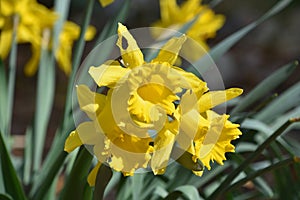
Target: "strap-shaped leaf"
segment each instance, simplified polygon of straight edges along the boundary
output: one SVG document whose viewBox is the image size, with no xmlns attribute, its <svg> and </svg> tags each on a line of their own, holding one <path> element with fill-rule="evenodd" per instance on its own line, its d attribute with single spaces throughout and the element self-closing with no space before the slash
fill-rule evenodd
<svg viewBox="0 0 300 200">
<path fill-rule="evenodd" d="M 294 71 L 298 65 L 298 61 L 296 61 L 285 65 L 276 71 L 271 75 L 265 79 L 258 85 L 249 93 L 248 93 L 246 97 L 243 98 L 233 110 L 231 114 L 232 114 L 243 111 L 249 106 L 253 105 L 256 102 L 262 98 L 265 97 L 266 94 L 271 91 L 277 87 L 289 77 Z"/>
<path fill-rule="evenodd" d="M 26 199 L 23 189 L 18 178 L 15 170 L 12 164 L 10 156 L 7 150 L 6 145 L 3 139 L 2 134 L 1 132 L 0 134 L 0 163 L 2 171 L 1 173 L 3 176 L 2 178 L 3 180 L 6 193 L 10 195 L 13 199 L 24 200 Z"/>
</svg>

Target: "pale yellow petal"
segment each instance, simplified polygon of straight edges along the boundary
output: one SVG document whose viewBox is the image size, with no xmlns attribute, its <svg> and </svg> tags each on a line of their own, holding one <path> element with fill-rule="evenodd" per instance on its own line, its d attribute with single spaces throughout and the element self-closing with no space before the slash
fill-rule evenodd
<svg viewBox="0 0 300 200">
<path fill-rule="evenodd" d="M 102 94 L 96 93 L 91 91 L 87 86 L 83 85 L 78 85 L 77 88 L 77 95 L 80 108 L 82 110 L 87 114 L 90 119 L 96 119 L 98 114 L 103 110 L 105 104 L 106 98 L 106 96 Z"/>
<path fill-rule="evenodd" d="M 71 152 L 76 148 L 82 145 L 82 143 L 77 131 L 72 131 L 68 137 L 65 142 L 64 151 L 68 152 L 69 153 Z"/>
<path fill-rule="evenodd" d="M 115 64 L 114 61 L 109 61 L 104 64 L 103 64 L 98 67 L 93 67 L 95 66 L 90 67 L 89 72 L 89 73 L 92 77 L 99 87 L 104 86 L 110 87 L 114 87 L 122 77 L 124 77 L 130 70 L 126 68 L 124 68 L 118 65 L 113 65 Z"/>
<path fill-rule="evenodd" d="M 210 129 L 208 131 L 202 143 L 199 143 L 200 151 L 198 157 L 206 168 L 210 171 L 210 161 L 214 162 L 215 161 L 221 165 L 223 165 L 223 161 L 226 160 L 225 153 L 228 152 L 234 152 L 234 146 L 230 142 L 235 139 L 236 139 L 242 134 L 238 128 L 238 124 L 233 124 L 227 120 L 229 116 L 227 115 L 219 115 L 212 111 L 207 111 L 207 115 L 208 119 L 211 123 Z"/>
<path fill-rule="evenodd" d="M 31 57 L 27 63 L 26 64 L 24 68 L 24 72 L 26 76 L 33 76 L 36 72 L 38 69 L 39 62 L 40 58 L 40 54 L 41 48 L 39 45 L 34 45 L 34 43 L 31 47 L 32 51 L 32 53 Z"/>
<path fill-rule="evenodd" d="M 178 132 L 178 124 L 175 119 L 172 123 L 166 122 L 165 127 L 161 130 L 160 130 L 155 139 L 154 144 L 154 150 L 151 161 L 151 167 L 154 174 L 161 174 L 165 173 L 166 168 L 168 164 L 170 156 L 172 151 L 176 136 Z"/>
<path fill-rule="evenodd" d="M 8 55 L 10 51 L 12 42 L 12 30 L 10 29 L 8 30 L 1 30 L 0 41 L 0 57 L 1 59 L 5 59 Z"/>
<path fill-rule="evenodd" d="M 242 94 L 243 90 L 239 88 L 232 88 L 222 91 L 213 91 L 205 93 L 199 100 L 198 102 L 198 106 L 199 112 L 203 112 L 212 108 L 216 106 L 232 99 Z"/>
<path fill-rule="evenodd" d="M 139 66 L 140 66 L 144 63 L 144 59 L 143 55 L 136 42 L 132 35 L 130 33 L 125 26 L 120 23 L 118 23 L 118 38 L 117 45 L 120 49 L 121 55 L 123 60 L 126 67 L 133 68 Z"/>
<path fill-rule="evenodd" d="M 89 174 L 87 179 L 88 183 L 91 187 L 94 186 L 95 186 L 96 180 L 97 175 L 100 167 L 101 165 L 101 164 L 99 161 L 97 164 L 92 170 Z"/>
<path fill-rule="evenodd" d="M 178 54 L 182 46 L 186 39 L 186 36 L 184 35 L 180 36 L 182 37 L 174 38 L 170 39 L 162 48 L 156 58 L 151 61 L 154 62 L 167 62 L 171 65 L 173 65 L 175 62 L 178 56 Z"/>
<path fill-rule="evenodd" d="M 99 0 L 99 1 L 103 8 L 104 7 L 105 7 L 109 5 L 115 1 L 113 0 Z"/>
</svg>

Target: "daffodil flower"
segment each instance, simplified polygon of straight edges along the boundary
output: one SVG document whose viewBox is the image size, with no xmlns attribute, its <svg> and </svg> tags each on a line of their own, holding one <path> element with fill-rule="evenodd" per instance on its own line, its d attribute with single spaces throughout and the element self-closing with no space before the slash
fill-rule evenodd
<svg viewBox="0 0 300 200">
<path fill-rule="evenodd" d="M 198 43 L 204 50 L 208 50 L 209 46 L 206 44 L 207 39 L 215 37 L 217 31 L 223 26 L 225 19 L 223 15 L 216 14 L 207 6 L 201 4 L 201 0 L 191 0 L 185 1 L 180 5 L 177 4 L 176 0 L 160 0 L 160 7 L 161 19 L 153 24 L 154 27 L 168 28 L 177 30 L 185 24 L 189 22 L 195 18 L 197 18 L 193 25 L 187 30 L 186 34 L 192 39 L 198 42 Z M 193 53 L 194 51 L 190 48 L 196 49 L 200 49 L 197 47 L 197 43 L 192 43 L 188 45 L 190 49 L 183 48 L 183 54 L 193 60 L 197 60 L 202 53 Z M 153 29 L 153 34 L 157 37 L 162 33 L 160 29 Z"/>
<path fill-rule="evenodd" d="M 0 27 L 1 31 L 0 44 L 0 55 L 3 60 L 8 56 L 12 44 L 13 26 L 13 17 L 19 17 L 17 28 L 17 43 L 31 43 L 31 57 L 25 66 L 24 71 L 26 75 L 31 76 L 35 74 L 37 70 L 39 62 L 42 43 L 43 31 L 46 29 L 52 29 L 58 17 L 55 12 L 38 3 L 34 0 L 5 0 L 1 1 L 0 16 Z M 80 27 L 72 22 L 66 21 L 59 36 L 59 42 L 58 47 L 55 53 L 55 56 L 59 66 L 67 75 L 71 73 L 71 66 L 72 48 L 74 41 L 79 38 L 80 31 Z M 95 32 L 95 27 L 90 26 L 87 31 L 85 37 L 87 41 L 93 39 Z M 52 45 L 49 45 L 48 49 L 52 49 Z"/>
<path fill-rule="evenodd" d="M 101 164 L 105 163 L 115 170 L 120 171 L 125 175 L 132 175 L 138 168 L 151 168 L 154 174 L 163 174 L 166 170 L 167 166 L 170 161 L 173 149 L 175 145 L 194 155 L 191 159 L 194 163 L 200 161 L 210 170 L 210 161 L 216 161 L 221 165 L 225 159 L 225 152 L 234 152 L 234 147 L 230 142 L 241 135 L 237 125 L 228 121 L 228 115 L 219 115 L 210 109 L 229 100 L 241 94 L 242 90 L 238 88 L 233 88 L 223 91 L 209 91 L 206 83 L 193 74 L 185 71 L 174 65 L 180 50 L 186 39 L 185 35 L 170 39 L 162 48 L 156 58 L 149 62 L 145 62 L 143 54 L 132 36 L 125 26 L 119 23 L 117 45 L 120 50 L 122 59 L 118 61 L 112 60 L 106 62 L 98 67 L 90 66 L 89 73 L 99 88 L 107 87 L 107 94 L 94 93 L 85 85 L 77 85 L 77 94 L 80 107 L 92 121 L 81 123 L 68 137 L 65 144 L 65 151 L 70 152 L 83 144 L 91 148 L 99 163 L 91 172 L 88 178 L 90 185 L 94 185 L 97 172 Z M 201 175 L 203 171 L 193 171 L 197 175 Z"/>
<path fill-rule="evenodd" d="M 105 7 L 109 5 L 115 1 L 113 0 L 99 0 L 99 1 L 103 8 L 104 7 Z"/>
</svg>

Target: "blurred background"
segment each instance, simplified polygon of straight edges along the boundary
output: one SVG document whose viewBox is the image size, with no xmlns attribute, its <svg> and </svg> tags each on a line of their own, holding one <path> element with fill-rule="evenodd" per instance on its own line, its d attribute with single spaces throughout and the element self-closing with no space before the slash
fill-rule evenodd
<svg viewBox="0 0 300 200">
<path fill-rule="evenodd" d="M 238 86 L 245 89 L 245 94 L 275 70 L 283 65 L 292 61 L 299 60 L 300 50 L 300 1 L 294 1 L 293 3 L 277 15 L 268 20 L 259 26 L 245 37 L 219 60 L 217 64 L 223 77 L 226 88 Z M 30 56 L 29 45 L 21 45 L 18 50 L 18 57 L 16 90 L 14 106 L 12 134 L 16 135 L 15 154 L 20 154 L 23 147 L 23 138 L 27 125 L 32 122 L 35 109 L 36 77 L 28 77 L 24 76 L 23 69 L 24 65 Z M 208 44 L 212 47 L 234 32 L 257 19 L 277 2 L 276 0 L 268 0 L 264 1 L 256 0 L 249 1 L 231 0 L 226 0 L 219 3 L 213 9 L 216 13 L 226 15 L 226 20 L 225 25 L 218 33 L 216 38 L 209 40 Z M 159 5 L 159 0 L 131 0 L 130 15 L 126 22 L 128 28 L 148 27 L 152 23 L 160 18 Z M 45 153 L 50 146 L 55 131 L 62 120 L 62 113 L 65 101 L 66 90 L 68 77 L 61 71 L 57 69 L 56 74 L 56 94 L 49 127 L 48 128 L 48 136 Z M 105 24 L 112 16 L 116 15 L 117 9 L 122 4 L 122 0 L 115 0 L 117 2 L 103 9 L 98 3 L 95 3 L 92 25 L 97 27 L 98 35 Z M 71 0 L 70 14 L 69 19 L 77 23 L 81 23 L 82 11 L 85 1 L 79 0 Z M 293 76 L 283 85 L 276 92 L 284 91 L 287 87 L 299 80 L 300 71 L 299 67 Z M 85 56 L 92 49 L 94 41 L 87 43 L 85 50 Z M 38 1 L 50 8 L 53 7 L 53 1 L 49 0 Z M 211 1 L 202 1 L 205 3 Z"/>
</svg>

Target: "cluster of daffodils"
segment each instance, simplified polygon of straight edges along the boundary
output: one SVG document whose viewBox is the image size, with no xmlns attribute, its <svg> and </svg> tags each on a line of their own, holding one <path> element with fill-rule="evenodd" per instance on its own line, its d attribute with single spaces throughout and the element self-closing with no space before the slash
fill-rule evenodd
<svg viewBox="0 0 300 200">
<path fill-rule="evenodd" d="M 5 59 L 9 54 L 13 41 L 13 32 L 16 32 L 16 42 L 21 44 L 28 43 L 31 45 L 32 54 L 30 59 L 25 66 L 24 70 L 25 74 L 29 76 L 35 74 L 39 63 L 42 46 L 48 34 L 45 34 L 53 29 L 54 25 L 58 18 L 58 16 L 55 12 L 40 4 L 35 0 L 1 0 L 0 15 L 0 28 L 1 32 L 0 43 L 0 55 L 1 59 Z M 80 27 L 73 22 L 67 21 L 64 24 L 58 39 L 58 46 L 55 52 L 56 59 L 61 69 L 68 75 L 71 71 L 71 66 L 72 48 L 74 41 L 79 38 L 80 31 Z M 90 26 L 87 31 L 85 37 L 86 41 L 93 39 L 96 31 L 94 27 Z M 51 43 L 49 43 L 48 47 L 43 47 L 45 48 L 52 49 Z M 48 41 L 52 38 L 48 36 Z"/>
<path fill-rule="evenodd" d="M 206 168 L 210 170 L 210 162 L 215 161 L 222 165 L 225 159 L 225 152 L 234 152 L 234 147 L 230 142 L 241 135 L 238 124 L 233 124 L 228 120 L 229 116 L 225 114 L 220 115 L 213 111 L 212 108 L 241 94 L 242 90 L 238 88 L 233 88 L 222 91 L 209 91 L 206 83 L 193 74 L 185 71 L 174 65 L 180 50 L 186 39 L 185 35 L 170 39 L 162 48 L 156 58 L 149 62 L 144 62 L 144 57 L 135 40 L 125 26 L 119 23 L 117 44 L 121 54 L 121 60 L 110 60 L 98 67 L 90 67 L 89 73 L 99 88 L 105 88 L 102 93 L 94 92 L 85 85 L 77 85 L 77 93 L 79 106 L 91 120 L 81 123 L 75 130 L 71 132 L 65 143 L 65 151 L 70 152 L 83 144 L 91 148 L 99 162 L 87 178 L 90 185 L 94 185 L 97 172 L 101 164 L 105 163 L 115 170 L 120 171 L 127 176 L 133 175 L 138 168 L 150 168 L 154 174 L 163 174 L 171 158 L 177 160 L 171 155 L 175 146 L 192 155 L 191 159 L 193 163 L 202 162 Z M 201 175 L 203 171 L 193 171 L 197 175 Z"/>
</svg>

